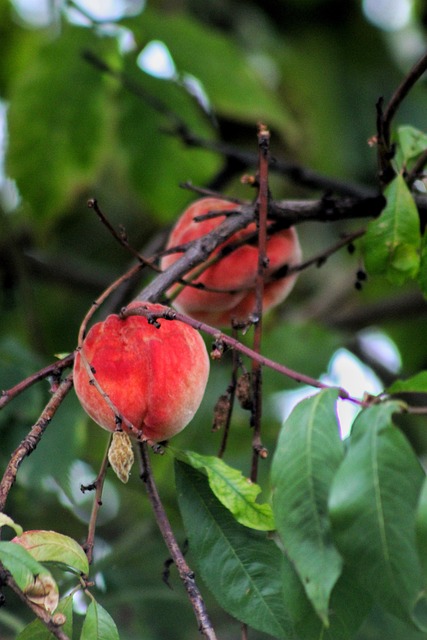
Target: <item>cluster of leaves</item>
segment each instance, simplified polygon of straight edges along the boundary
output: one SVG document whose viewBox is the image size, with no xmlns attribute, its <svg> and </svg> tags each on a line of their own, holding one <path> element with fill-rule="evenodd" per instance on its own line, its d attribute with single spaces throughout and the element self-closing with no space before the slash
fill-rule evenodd
<svg viewBox="0 0 427 640">
<path fill-rule="evenodd" d="M 369 405 L 358 414 L 348 441 L 342 442 L 336 415 L 337 389 L 327 389 L 307 398 L 297 405 L 281 429 L 271 468 L 272 503 L 257 503 L 260 488 L 217 457 L 173 449 L 178 500 L 190 546 L 199 574 L 220 605 L 232 616 L 256 629 L 283 640 L 311 640 L 319 637 L 340 640 L 353 638 L 374 607 L 399 618 L 409 637 L 418 637 L 414 630 L 426 631 L 427 480 L 417 457 L 400 429 L 393 423 L 393 415 L 405 411 L 405 403 L 391 399 Z M 50 611 L 64 614 L 64 630 L 72 638 L 72 593 L 58 602 L 58 587 L 44 563 L 57 563 L 87 580 L 89 569 L 86 556 L 80 546 L 69 537 L 53 532 L 23 532 L 9 519 L 2 515 L 2 523 L 14 527 L 19 535 L 11 541 L 0 543 L 0 559 L 29 599 Z M 90 594 L 91 603 L 87 611 L 80 638 L 114 639 L 119 637 L 112 618 Z M 19 639 L 51 637 L 38 619 L 18 634 Z M 403 384 L 404 390 L 420 388 L 416 379 Z M 402 384 L 396 384 L 389 393 L 402 392 Z"/>
<path fill-rule="evenodd" d="M 407 633 L 419 629 L 426 632 L 426 494 L 427 482 L 419 461 L 405 437 L 393 422 L 392 415 L 404 411 L 403 403 L 391 400 L 372 405 L 361 411 L 355 422 L 349 439 L 344 443 L 340 437 L 336 414 L 337 391 L 329 388 L 299 403 L 281 429 L 271 468 L 272 506 L 255 502 L 258 490 L 220 461 L 191 454 L 177 455 L 176 470 L 178 497 L 190 544 L 201 575 L 225 610 L 249 625 L 284 640 L 324 638 L 340 640 L 353 637 L 375 605 L 408 625 Z M 270 536 L 261 532 L 271 528 Z"/>
<path fill-rule="evenodd" d="M 18 586 L 30 602 L 51 614 L 56 613 L 52 618 L 53 624 L 62 629 L 67 636 L 73 638 L 73 592 L 60 599 L 58 585 L 48 567 L 58 567 L 63 571 L 69 571 L 80 579 L 90 600 L 81 630 L 80 640 L 102 639 L 107 640 L 118 640 L 119 636 L 116 625 L 110 616 L 87 589 L 87 578 L 89 571 L 88 559 L 81 546 L 70 537 L 53 531 L 44 531 L 40 530 L 23 532 L 21 527 L 4 514 L 0 514 L 0 527 L 6 525 L 13 528 L 17 535 L 12 541 L 0 542 L 0 560 L 5 568 L 9 571 Z M 19 635 L 20 640 L 49 639 L 52 635 L 40 619 L 36 619 L 26 627 Z"/>
<path fill-rule="evenodd" d="M 392 284 L 401 285 L 411 279 L 416 279 L 424 295 L 427 296 L 426 267 L 426 236 L 420 222 L 420 218 L 416 202 L 407 179 L 417 160 L 424 155 L 427 144 L 426 134 L 410 126 L 398 127 L 396 138 L 396 154 L 394 162 L 396 169 L 396 176 L 384 190 L 387 203 L 380 216 L 368 224 L 363 240 L 364 261 L 368 272 L 374 276 L 385 276 Z"/>
</svg>

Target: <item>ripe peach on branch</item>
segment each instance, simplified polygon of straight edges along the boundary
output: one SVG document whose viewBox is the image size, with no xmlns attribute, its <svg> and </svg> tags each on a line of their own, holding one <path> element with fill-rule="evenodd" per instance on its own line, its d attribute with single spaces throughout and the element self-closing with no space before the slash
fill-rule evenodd
<svg viewBox="0 0 427 640">
<path fill-rule="evenodd" d="M 171 295 L 176 295 L 173 302 L 176 309 L 200 321 L 216 326 L 227 326 L 234 320 L 241 322 L 247 320 L 250 314 L 255 311 L 255 287 L 258 265 L 258 251 L 255 222 L 238 232 L 214 251 L 211 258 L 219 257 L 218 261 L 213 261 L 198 275 L 200 267 L 189 273 L 186 279 L 203 287 L 184 286 L 180 291 L 181 285 L 175 285 L 167 292 Z M 297 277 L 296 272 L 287 276 L 285 267 L 298 263 L 301 258 L 301 249 L 296 231 L 293 227 L 268 234 L 266 251 L 268 263 L 265 272 L 265 281 L 263 299 L 263 310 L 268 310 L 282 302 L 290 292 Z M 212 217 L 206 217 L 200 221 L 194 219 L 210 213 L 238 211 L 238 205 L 218 198 L 208 197 L 198 200 L 189 206 L 179 218 L 170 235 L 167 244 L 167 249 L 184 245 L 212 231 L 224 220 L 225 214 Z M 182 251 L 164 255 L 161 261 L 161 268 L 165 270 L 182 256 Z M 285 272 L 282 277 L 272 277 L 280 268 Z M 230 251 L 227 255 L 227 247 Z"/>
<path fill-rule="evenodd" d="M 92 419 L 102 427 L 112 432 L 121 430 L 136 438 L 157 442 L 169 439 L 180 431 L 190 422 L 197 410 L 203 397 L 209 373 L 209 359 L 203 339 L 195 329 L 180 321 L 162 321 L 160 325 L 150 324 L 145 316 L 131 315 L 124 318 L 112 313 L 103 321 L 92 326 L 75 358 L 74 371 L 74 384 L 76 392 L 82 406 Z M 164 308 L 161 304 L 133 302 L 126 309 L 143 305 L 153 313 L 161 312 Z"/>
</svg>

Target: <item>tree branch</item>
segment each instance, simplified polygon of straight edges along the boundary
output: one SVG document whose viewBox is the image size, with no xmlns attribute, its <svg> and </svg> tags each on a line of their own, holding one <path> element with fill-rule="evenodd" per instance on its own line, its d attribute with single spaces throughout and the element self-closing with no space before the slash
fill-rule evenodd
<svg viewBox="0 0 427 640">
<path fill-rule="evenodd" d="M 0 512 L 5 510 L 4 509 L 9 492 L 15 481 L 19 467 L 25 457 L 30 455 L 37 446 L 43 434 L 66 395 L 72 387 L 72 373 L 70 373 L 60 384 L 37 421 L 23 441 L 19 445 L 12 455 L 7 466 L 0 484 Z"/>
<path fill-rule="evenodd" d="M 261 365 L 266 366 L 297 382 L 320 389 L 330 388 L 330 386 L 318 380 L 304 374 L 297 372 L 266 357 L 236 340 L 235 338 L 221 332 L 216 328 L 202 322 L 195 320 L 189 316 L 178 312 L 171 308 L 165 307 L 162 311 L 156 312 L 149 311 L 141 301 L 141 306 L 134 306 L 130 309 L 126 308 L 122 309 L 121 314 L 123 318 L 133 315 L 139 315 L 145 317 L 151 322 L 159 319 L 163 319 L 167 321 L 181 321 L 191 326 L 195 329 L 211 335 L 215 338 L 215 342 L 218 351 L 223 350 L 225 346 L 235 349 L 247 356 L 252 360 L 256 359 Z M 353 397 L 343 388 L 338 388 L 339 397 L 349 400 L 359 405 L 363 406 L 364 403 Z"/>
<path fill-rule="evenodd" d="M 25 605 L 31 609 L 36 616 L 46 627 L 53 636 L 59 640 L 70 640 L 69 636 L 67 636 L 58 624 L 55 624 L 55 614 L 51 615 L 42 607 L 35 604 L 29 600 L 19 587 L 9 572 L 5 570 L 2 564 L 0 562 L 0 584 L 3 584 L 9 587 L 20 599 Z"/>
<path fill-rule="evenodd" d="M 259 163 L 259 183 L 257 203 L 258 258 L 255 292 L 255 321 L 253 343 L 253 349 L 256 353 L 261 354 L 264 283 L 267 264 L 267 220 L 269 204 L 269 185 L 268 180 L 270 133 L 264 126 L 260 125 L 258 133 Z M 266 451 L 262 445 L 261 440 L 262 394 L 262 369 L 259 360 L 255 359 L 252 362 L 252 396 L 253 402 L 251 412 L 251 424 L 253 428 L 252 449 L 252 461 L 250 477 L 254 483 L 257 479 L 259 455 L 265 457 Z"/>
<path fill-rule="evenodd" d="M 194 574 L 188 565 L 175 539 L 170 523 L 163 506 L 152 473 L 147 447 L 146 443 L 140 443 L 139 448 L 140 456 L 141 478 L 145 482 L 149 499 L 159 528 L 173 560 L 177 568 L 180 577 L 186 590 L 197 620 L 199 625 L 200 632 L 209 640 L 216 640 L 216 635 L 206 610 L 204 601 L 196 584 Z"/>
</svg>

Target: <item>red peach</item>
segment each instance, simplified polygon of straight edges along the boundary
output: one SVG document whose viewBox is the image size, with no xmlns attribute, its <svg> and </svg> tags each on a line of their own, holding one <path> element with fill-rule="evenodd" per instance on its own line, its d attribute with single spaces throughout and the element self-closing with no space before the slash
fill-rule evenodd
<svg viewBox="0 0 427 640">
<path fill-rule="evenodd" d="M 217 262 L 206 268 L 201 275 L 192 280 L 193 283 L 201 283 L 211 290 L 202 290 L 189 286 L 184 287 L 173 300 L 173 304 L 177 310 L 199 320 L 215 326 L 229 325 L 233 319 L 244 322 L 255 309 L 255 287 L 258 264 L 258 247 L 256 242 L 242 245 Z M 268 236 L 267 243 L 267 255 L 269 263 L 265 273 L 266 279 L 264 287 L 263 304 L 264 312 L 283 301 L 290 292 L 296 280 L 296 273 L 276 280 L 268 280 L 269 276 L 282 267 L 298 263 L 301 258 L 301 251 L 297 234 L 295 228 L 289 228 Z M 238 210 L 238 206 L 230 202 L 210 197 L 197 200 L 186 209 L 173 228 L 167 243 L 167 249 L 187 243 L 200 237 L 213 230 L 224 220 L 226 216 L 219 216 L 198 222 L 193 219 L 211 212 Z M 217 255 L 226 245 L 238 242 L 256 231 L 256 226 L 254 222 L 245 229 L 236 233 L 226 242 L 216 249 L 212 256 Z M 166 269 L 183 255 L 181 251 L 163 256 L 160 268 Z M 167 293 L 174 294 L 178 289 L 179 285 L 175 285 Z M 186 277 L 197 271 L 200 266 Z"/>
<path fill-rule="evenodd" d="M 209 358 L 202 336 L 189 325 L 179 321 L 160 320 L 160 327 L 156 328 L 143 316 L 131 315 L 124 319 L 112 313 L 103 321 L 92 326 L 83 343 L 81 351 L 76 354 L 74 369 L 74 384 L 76 393 L 83 408 L 96 423 L 110 431 L 117 431 L 117 414 L 125 419 L 119 427 L 132 436 L 157 442 L 168 439 L 178 433 L 190 422 L 198 408 L 203 397 L 209 372 Z M 128 307 L 144 305 L 150 311 L 157 312 L 165 309 L 159 304 L 133 302 Z M 101 393 L 108 394 L 109 402 Z M 127 425 L 126 420 L 132 425 L 133 429 Z"/>
</svg>

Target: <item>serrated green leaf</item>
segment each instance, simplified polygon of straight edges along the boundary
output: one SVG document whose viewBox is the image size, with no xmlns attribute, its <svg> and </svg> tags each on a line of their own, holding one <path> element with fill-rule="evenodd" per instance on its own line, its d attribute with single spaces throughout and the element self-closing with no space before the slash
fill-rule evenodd
<svg viewBox="0 0 427 640">
<path fill-rule="evenodd" d="M 89 572 L 89 565 L 87 557 L 81 546 L 73 539 L 67 536 L 54 531 L 48 531 L 37 530 L 33 531 L 27 531 L 20 536 L 13 539 L 13 542 L 18 544 L 25 548 L 34 558 L 40 562 L 50 562 L 59 563 L 67 567 L 77 573 L 87 575 Z"/>
<path fill-rule="evenodd" d="M 418 460 L 403 434 L 392 424 L 392 414 L 401 410 L 401 403 L 388 402 L 362 410 L 353 426 L 348 453 L 334 479 L 329 504 L 334 537 L 345 562 L 351 567 L 360 583 L 382 607 L 407 622 L 413 620 L 422 627 L 422 609 L 425 603 L 423 592 L 423 581 L 417 553 L 415 534 L 415 513 L 424 475 Z"/>
<path fill-rule="evenodd" d="M 293 563 L 309 598 L 322 621 L 328 626 L 329 599 L 331 591 L 341 572 L 342 561 L 332 539 L 327 508 L 329 487 L 344 455 L 343 444 L 340 438 L 335 409 L 338 393 L 336 389 L 328 389 L 304 400 L 297 405 L 282 427 L 272 464 L 273 508 L 277 528 L 287 555 Z"/>
<path fill-rule="evenodd" d="M 15 523 L 10 517 L 3 513 L 0 513 L 0 528 L 3 526 L 8 526 L 14 529 L 16 533 L 18 536 L 22 534 L 23 530 L 21 526 Z"/>
<path fill-rule="evenodd" d="M 273 541 L 268 539 L 266 534 L 240 525 L 221 504 L 211 491 L 206 476 L 185 463 L 175 461 L 175 469 L 179 504 L 189 542 L 190 550 L 196 561 L 200 575 L 220 605 L 232 616 L 254 628 L 284 640 L 297 640 L 295 636 L 283 596 L 281 575 L 283 555 Z"/>
<path fill-rule="evenodd" d="M 108 612 L 97 602 L 93 599 L 87 610 L 81 633 L 80 640 L 119 640 L 119 636 L 116 624 Z"/>
<path fill-rule="evenodd" d="M 19 634 L 15 640 L 53 640 L 56 638 L 38 618 L 25 627 Z M 73 597 L 70 595 L 59 602 L 55 614 L 63 614 L 65 617 L 65 623 L 59 627 L 71 640 L 73 631 Z"/>
<path fill-rule="evenodd" d="M 388 394 L 405 393 L 427 393 L 427 371 L 421 371 L 415 375 L 405 380 L 397 380 L 386 390 Z"/>
<path fill-rule="evenodd" d="M 421 241 L 419 218 L 417 207 L 411 194 L 402 176 L 398 175 L 385 189 L 384 194 L 388 200 L 386 206 L 378 218 L 370 222 L 362 241 L 365 265 L 369 274 L 385 276 L 393 284 L 401 285 L 407 280 L 416 277 L 419 271 L 420 259 L 419 253 Z"/>
<path fill-rule="evenodd" d="M 217 498 L 233 515 L 240 524 L 257 530 L 268 531 L 275 529 L 273 513 L 271 507 L 268 503 L 259 504 L 255 501 L 262 488 L 243 475 L 240 471 L 229 466 L 222 460 L 214 456 L 205 456 L 191 451 L 178 452 L 174 453 L 177 458 L 197 469 L 201 470 L 207 475 L 210 487 Z"/>
</svg>

